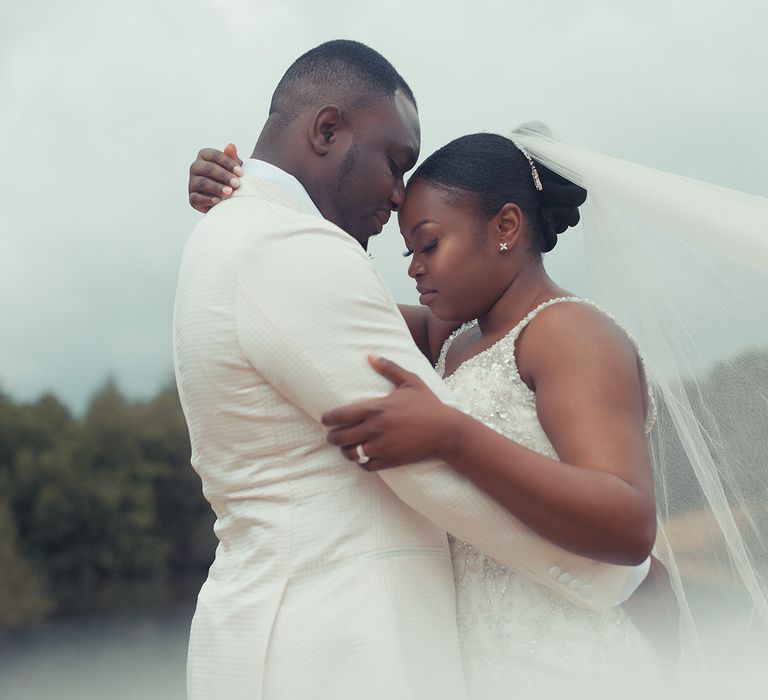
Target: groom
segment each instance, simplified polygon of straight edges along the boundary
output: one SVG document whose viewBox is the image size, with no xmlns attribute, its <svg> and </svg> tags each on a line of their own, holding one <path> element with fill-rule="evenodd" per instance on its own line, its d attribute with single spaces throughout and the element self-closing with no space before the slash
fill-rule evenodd
<svg viewBox="0 0 768 700">
<path fill-rule="evenodd" d="M 639 582 L 633 569 L 598 563 L 567 552 L 535 535 L 489 497 L 446 466 L 434 460 L 375 474 L 352 468 L 326 440 L 319 416 L 333 408 L 388 393 L 387 381 L 370 370 L 365 355 L 373 349 L 420 376 L 442 401 L 452 402 L 449 392 L 413 343 L 394 302 L 364 252 L 369 236 L 377 234 L 404 199 L 403 174 L 416 163 L 421 142 L 414 94 L 386 59 L 360 43 L 334 40 L 308 52 L 290 67 L 275 90 L 268 118 L 236 192 L 198 223 L 185 248 L 178 284 L 174 328 L 175 365 L 181 398 L 191 437 L 193 463 L 217 517 L 215 530 L 220 542 L 192 623 L 188 665 L 189 698 L 242 698 L 432 698 L 464 700 L 465 694 L 454 613 L 454 587 L 445 533 L 449 531 L 501 561 L 526 570 L 532 578 L 587 606 L 606 607 L 622 602 Z M 582 582 L 580 589 L 559 581 L 561 571 Z"/>
</svg>

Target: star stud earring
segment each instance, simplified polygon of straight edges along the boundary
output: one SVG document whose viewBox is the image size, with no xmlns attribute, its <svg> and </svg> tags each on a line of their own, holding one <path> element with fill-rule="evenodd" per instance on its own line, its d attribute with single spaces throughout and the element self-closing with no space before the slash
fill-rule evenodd
<svg viewBox="0 0 768 700">
<path fill-rule="evenodd" d="M 500 244 L 499 242 L 500 251 L 507 251 L 508 249 L 508 243 L 506 242 L 501 242 Z"/>
</svg>

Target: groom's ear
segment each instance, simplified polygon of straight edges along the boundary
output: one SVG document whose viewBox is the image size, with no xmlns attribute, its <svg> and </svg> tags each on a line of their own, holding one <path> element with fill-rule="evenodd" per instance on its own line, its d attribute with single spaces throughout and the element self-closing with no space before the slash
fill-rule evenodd
<svg viewBox="0 0 768 700">
<path fill-rule="evenodd" d="M 329 105 L 323 107 L 316 112 L 310 124 L 309 131 L 309 139 L 312 147 L 316 154 L 322 156 L 326 155 L 338 142 L 340 134 L 346 127 L 343 115 L 340 109 L 334 105 Z"/>
</svg>

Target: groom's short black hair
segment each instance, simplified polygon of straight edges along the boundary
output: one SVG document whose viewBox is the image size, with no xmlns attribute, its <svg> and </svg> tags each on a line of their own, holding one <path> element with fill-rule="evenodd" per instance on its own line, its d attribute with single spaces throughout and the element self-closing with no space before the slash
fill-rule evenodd
<svg viewBox="0 0 768 700">
<path fill-rule="evenodd" d="M 343 110 L 356 107 L 378 98 L 390 99 L 399 88 L 416 107 L 415 98 L 409 86 L 388 60 L 369 47 L 359 42 L 347 40 L 335 40 L 324 43 L 301 56 L 290 66 L 275 89 L 270 106 L 270 115 L 277 113 L 286 121 L 291 121 L 305 110 L 321 102 L 340 101 L 339 107 Z"/>
</svg>

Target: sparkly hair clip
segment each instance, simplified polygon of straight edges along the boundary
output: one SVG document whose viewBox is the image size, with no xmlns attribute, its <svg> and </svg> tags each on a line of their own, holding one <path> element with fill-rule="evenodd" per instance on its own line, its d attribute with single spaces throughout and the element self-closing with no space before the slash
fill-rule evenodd
<svg viewBox="0 0 768 700">
<path fill-rule="evenodd" d="M 542 183 L 537 169 L 535 164 L 532 158 L 528 152 L 521 146 L 517 142 L 513 141 L 513 143 L 518 149 L 524 155 L 528 162 L 530 166 L 533 180 L 535 187 L 537 191 L 542 191 L 543 189 Z"/>
</svg>

